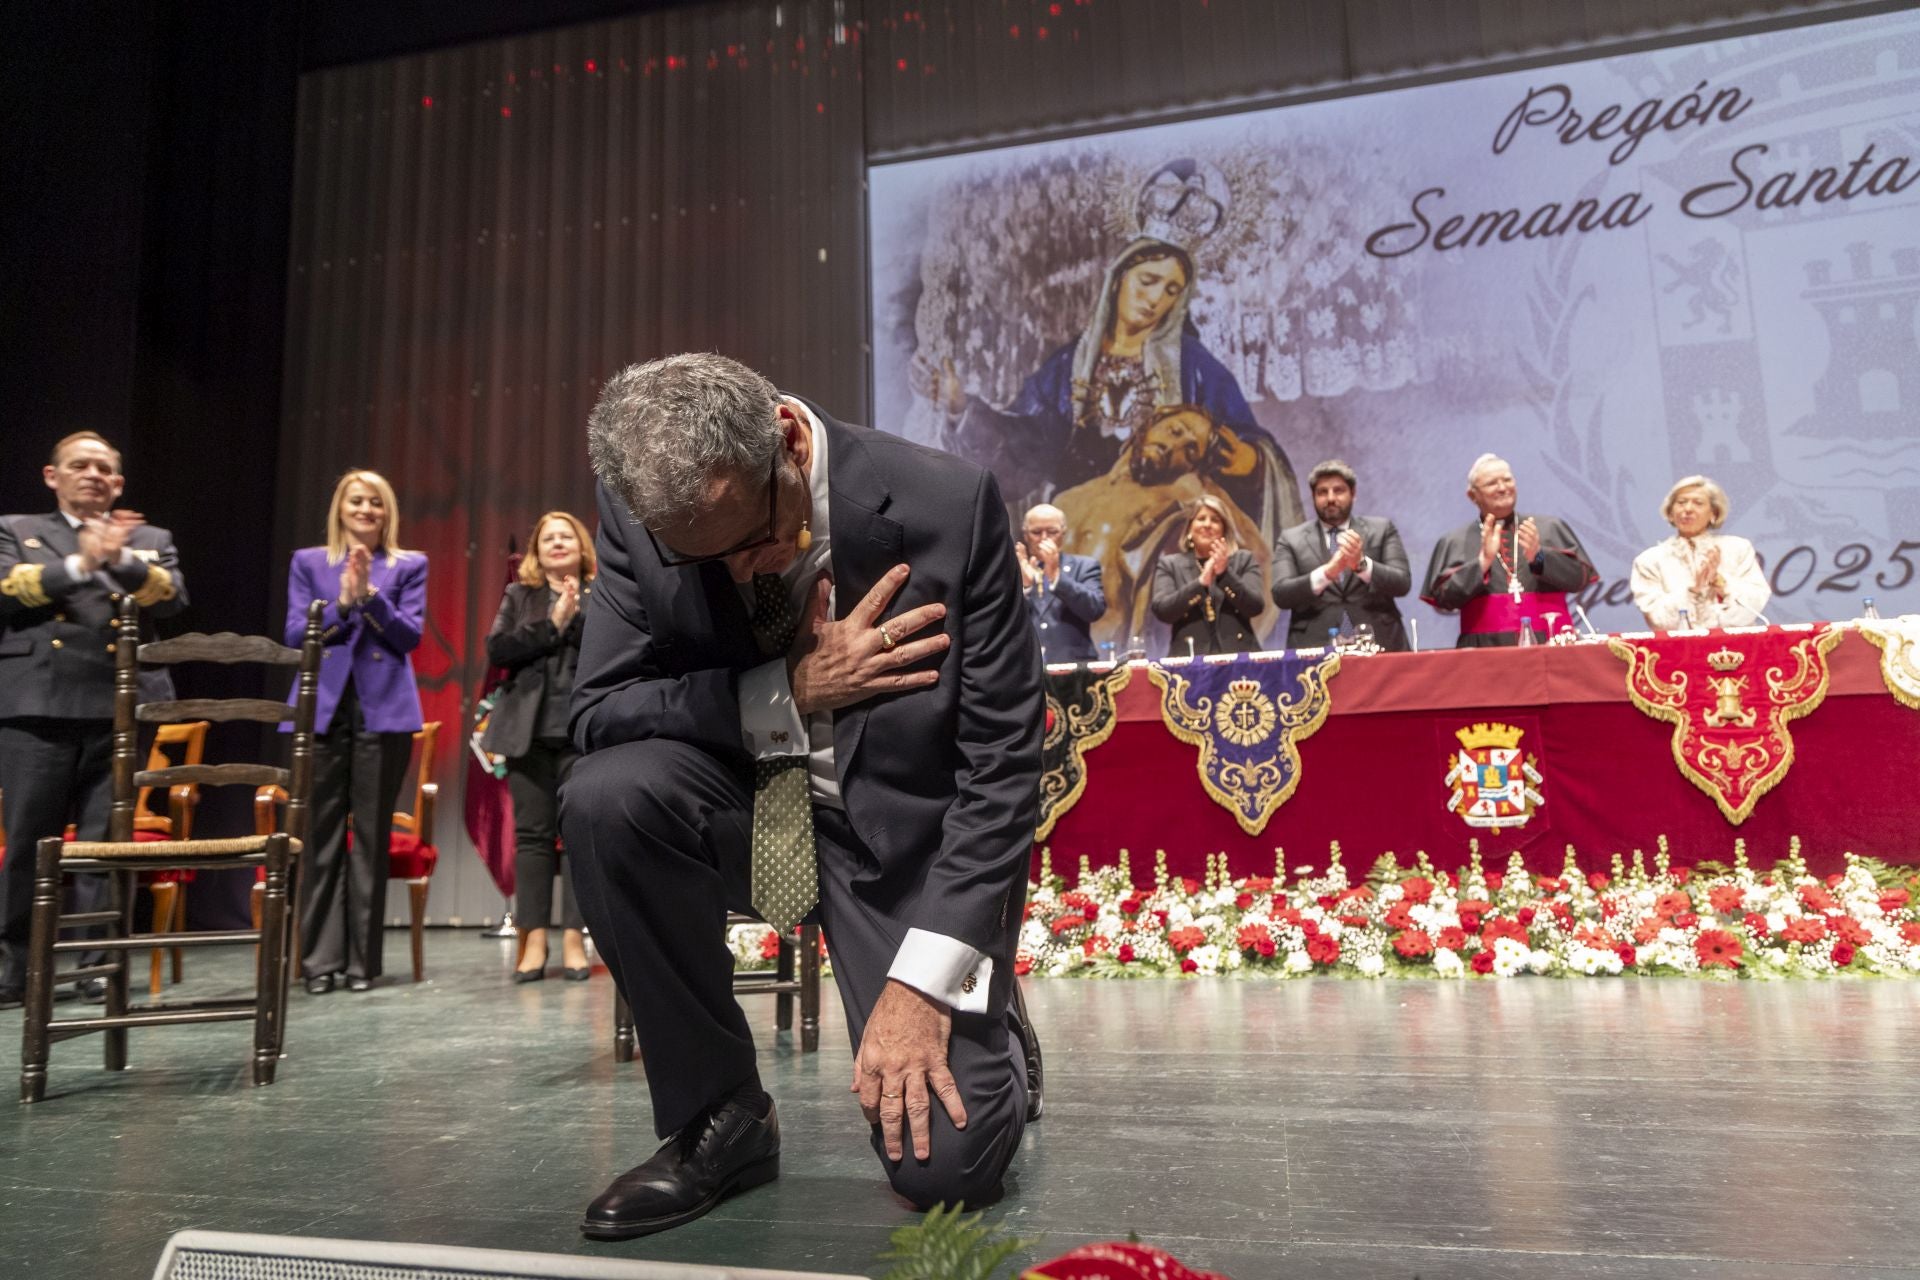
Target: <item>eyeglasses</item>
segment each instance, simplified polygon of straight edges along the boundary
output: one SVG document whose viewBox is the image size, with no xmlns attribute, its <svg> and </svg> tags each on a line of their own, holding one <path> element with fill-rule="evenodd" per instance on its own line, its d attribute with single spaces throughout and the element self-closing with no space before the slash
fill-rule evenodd
<svg viewBox="0 0 1920 1280">
<path fill-rule="evenodd" d="M 649 527 L 645 530 L 663 567 L 682 567 L 722 560 L 737 554 L 767 546 L 777 541 L 775 526 L 781 453 L 776 449 L 768 477 L 768 491 L 766 532 L 725 550 L 705 555 L 683 555 L 664 545 Z"/>
</svg>

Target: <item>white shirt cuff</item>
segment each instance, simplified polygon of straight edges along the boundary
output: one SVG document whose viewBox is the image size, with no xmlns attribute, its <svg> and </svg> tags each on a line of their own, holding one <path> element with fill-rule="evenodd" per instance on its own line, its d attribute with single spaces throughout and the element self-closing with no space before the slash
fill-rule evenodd
<svg viewBox="0 0 1920 1280">
<path fill-rule="evenodd" d="M 1309 575 L 1310 587 L 1316 595 L 1324 592 L 1328 585 L 1329 580 L 1324 566 L 1319 566 L 1312 569 Z"/>
<path fill-rule="evenodd" d="M 986 1013 L 993 968 L 993 958 L 954 938 L 911 927 L 905 936 L 887 976 L 948 1005 L 957 1012 Z"/>
<path fill-rule="evenodd" d="M 756 759 L 807 754 L 810 748 L 807 730 L 792 694 L 785 658 L 777 658 L 740 674 L 738 686 L 741 728 L 744 746 Z"/>
<path fill-rule="evenodd" d="M 80 553 L 71 553 L 64 558 L 64 567 L 69 577 L 78 580 L 89 576 L 83 569 L 83 562 Z"/>
</svg>

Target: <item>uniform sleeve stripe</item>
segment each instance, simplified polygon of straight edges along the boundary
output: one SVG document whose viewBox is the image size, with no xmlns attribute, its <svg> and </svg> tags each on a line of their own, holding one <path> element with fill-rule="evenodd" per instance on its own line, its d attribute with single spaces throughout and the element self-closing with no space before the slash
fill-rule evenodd
<svg viewBox="0 0 1920 1280">
<path fill-rule="evenodd" d="M 42 579 L 44 565 L 21 563 L 14 566 L 0 582 L 0 593 L 16 598 L 22 606 L 30 608 L 44 607 L 52 602 L 43 588 Z"/>
</svg>

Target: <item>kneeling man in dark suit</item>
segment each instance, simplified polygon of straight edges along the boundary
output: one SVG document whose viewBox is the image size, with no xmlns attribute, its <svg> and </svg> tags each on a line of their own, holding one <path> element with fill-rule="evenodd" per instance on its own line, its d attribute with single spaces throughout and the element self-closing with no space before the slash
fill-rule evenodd
<svg viewBox="0 0 1920 1280">
<path fill-rule="evenodd" d="M 809 917 L 824 927 L 855 1053 L 853 1089 L 891 1186 L 914 1205 L 991 1201 L 1024 1130 L 1028 1078 L 1010 995 L 1037 805 L 1043 709 L 1041 670 L 1001 496 L 987 471 L 893 436 L 843 425 L 732 360 L 696 353 L 630 366 L 609 381 L 589 421 L 589 450 L 600 484 L 599 577 L 588 605 L 571 724 L 582 756 L 562 797 L 562 830 L 591 934 L 632 1006 L 662 1148 L 589 1205 L 582 1231 L 599 1240 L 637 1236 L 694 1220 L 731 1193 L 777 1177 L 781 1138 L 773 1102 L 761 1087 L 749 1027 L 734 997 L 724 915 L 748 907 L 782 931 Z"/>
</svg>

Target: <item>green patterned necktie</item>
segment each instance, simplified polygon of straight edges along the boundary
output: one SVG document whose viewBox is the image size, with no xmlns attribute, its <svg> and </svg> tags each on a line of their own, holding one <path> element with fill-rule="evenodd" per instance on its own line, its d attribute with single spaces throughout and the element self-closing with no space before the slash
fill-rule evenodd
<svg viewBox="0 0 1920 1280">
<path fill-rule="evenodd" d="M 751 901 L 755 910 L 767 924 L 783 934 L 797 925 L 818 900 L 817 869 L 806 753 L 756 759 L 751 856 Z M 790 649 L 798 623 L 787 585 L 778 574 L 758 574 L 752 582 L 755 603 L 750 625 L 761 652 L 771 658 Z"/>
</svg>

